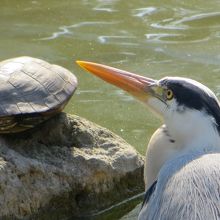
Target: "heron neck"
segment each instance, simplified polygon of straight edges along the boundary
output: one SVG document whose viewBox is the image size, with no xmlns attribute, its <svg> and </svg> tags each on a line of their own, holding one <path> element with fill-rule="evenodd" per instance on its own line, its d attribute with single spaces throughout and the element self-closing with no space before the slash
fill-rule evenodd
<svg viewBox="0 0 220 220">
<path fill-rule="evenodd" d="M 197 154 L 215 152 L 220 152 L 220 138 L 218 132 L 213 125 L 205 124 L 208 126 L 203 127 L 200 125 L 198 132 L 190 132 L 189 135 L 185 134 L 185 136 L 178 134 L 177 136 L 176 130 L 172 130 L 168 125 L 164 125 L 159 128 L 153 135 L 149 143 L 146 154 L 145 169 L 145 179 L 146 189 L 155 181 L 159 172 L 161 168 L 166 162 L 181 156 L 181 155 L 192 154 Z"/>
<path fill-rule="evenodd" d="M 220 138 L 215 119 L 210 115 L 208 115 L 205 111 L 201 111 L 193 110 L 188 109 L 188 110 L 182 113 L 176 113 L 172 115 L 168 115 L 165 119 L 165 124 L 170 135 L 176 142 L 176 146 L 179 152 L 186 151 L 209 149 L 212 150 L 220 149 Z"/>
<path fill-rule="evenodd" d="M 206 152 L 214 151 L 212 152 L 219 151 L 220 149 L 220 138 L 219 134 L 217 130 L 214 126 L 210 125 L 212 126 L 208 125 L 201 127 L 203 126 L 198 125 L 198 129 L 197 127 L 196 130 L 192 130 L 184 134 L 172 135 L 176 133 L 176 131 L 174 131 L 174 132 L 167 127 L 171 137 L 176 141 L 176 145 L 175 146 L 181 154 L 184 153 L 195 151 L 202 151 Z"/>
</svg>

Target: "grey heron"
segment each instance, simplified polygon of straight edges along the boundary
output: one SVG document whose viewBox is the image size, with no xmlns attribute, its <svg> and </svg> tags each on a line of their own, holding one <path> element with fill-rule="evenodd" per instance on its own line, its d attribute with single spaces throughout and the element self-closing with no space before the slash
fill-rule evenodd
<svg viewBox="0 0 220 220">
<path fill-rule="evenodd" d="M 143 102 L 152 110 L 163 119 L 163 124 L 153 135 L 149 143 L 146 154 L 145 172 L 146 194 L 142 208 L 139 215 L 139 220 L 201 220 L 220 220 L 220 106 L 218 100 L 212 91 L 202 84 L 191 79 L 178 77 L 166 77 L 160 80 L 156 80 L 111 67 L 105 65 L 83 61 L 77 61 L 80 66 L 106 81 L 123 89 Z"/>
</svg>

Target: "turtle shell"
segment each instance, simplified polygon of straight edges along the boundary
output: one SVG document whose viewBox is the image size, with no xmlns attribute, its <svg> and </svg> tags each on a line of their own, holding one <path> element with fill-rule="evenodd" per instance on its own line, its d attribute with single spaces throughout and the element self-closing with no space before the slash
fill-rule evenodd
<svg viewBox="0 0 220 220">
<path fill-rule="evenodd" d="M 77 79 L 71 72 L 61 66 L 49 64 L 49 63 L 39 59 L 30 57 L 18 57 L 0 62 L 0 133 L 5 133 L 18 132 L 34 126 L 49 118 L 63 109 L 74 92 L 77 86 Z"/>
</svg>

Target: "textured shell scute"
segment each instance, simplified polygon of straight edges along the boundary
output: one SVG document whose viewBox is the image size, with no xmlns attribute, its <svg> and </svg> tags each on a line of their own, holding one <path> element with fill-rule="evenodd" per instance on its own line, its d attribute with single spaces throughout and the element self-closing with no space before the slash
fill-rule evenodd
<svg viewBox="0 0 220 220">
<path fill-rule="evenodd" d="M 36 58 L 28 57 L 19 57 L 0 62 L 0 101 L 1 105 L 0 112 L 0 117 L 3 116 L 23 114 L 42 113 L 42 112 L 51 111 L 54 109 L 58 109 L 64 106 L 73 94 L 77 86 L 77 80 L 75 76 L 71 72 L 64 68 L 59 66 L 50 64 L 47 62 Z"/>
</svg>

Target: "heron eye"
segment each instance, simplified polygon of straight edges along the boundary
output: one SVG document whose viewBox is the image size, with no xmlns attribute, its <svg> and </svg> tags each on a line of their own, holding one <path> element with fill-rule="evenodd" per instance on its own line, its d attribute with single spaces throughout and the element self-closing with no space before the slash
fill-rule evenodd
<svg viewBox="0 0 220 220">
<path fill-rule="evenodd" d="M 169 89 L 166 91 L 166 96 L 167 100 L 171 100 L 173 97 L 173 91 Z"/>
</svg>

